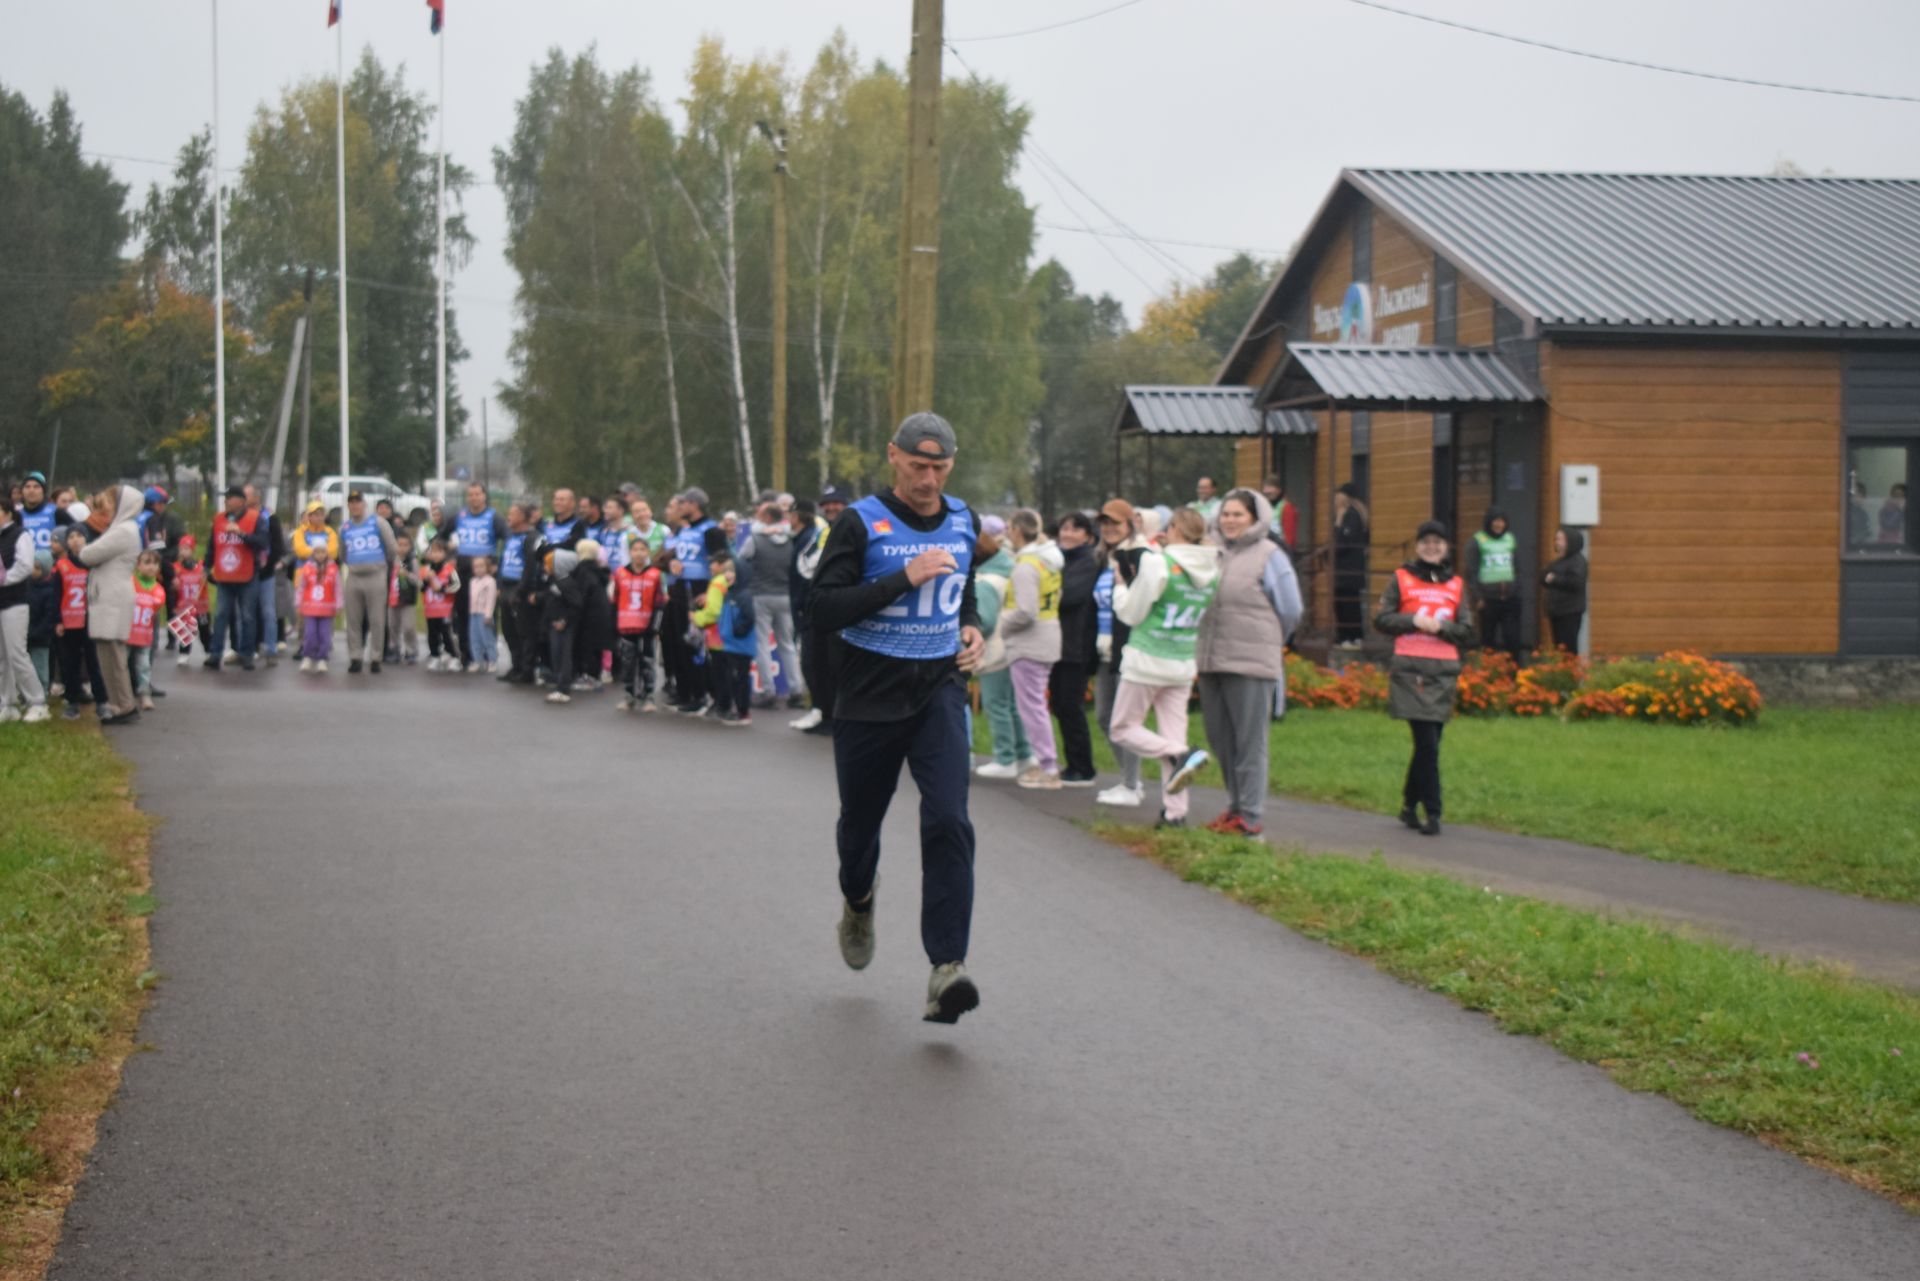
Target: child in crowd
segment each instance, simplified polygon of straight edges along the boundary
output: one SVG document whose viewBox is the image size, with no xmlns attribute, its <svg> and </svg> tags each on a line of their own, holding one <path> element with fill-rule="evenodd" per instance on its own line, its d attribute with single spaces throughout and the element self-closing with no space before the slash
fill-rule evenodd
<svg viewBox="0 0 1920 1281">
<path fill-rule="evenodd" d="M 577 686 L 575 692 L 598 692 L 600 685 L 612 683 L 612 653 L 616 642 L 615 619 L 611 579 L 603 559 L 604 551 L 595 539 L 583 539 L 574 547 L 580 562 L 573 573 L 581 582 L 583 602 L 579 624 L 574 634 L 574 661 Z"/>
<path fill-rule="evenodd" d="M 300 649 L 301 671 L 326 673 L 332 648 L 334 621 L 341 608 L 341 594 L 338 565 L 334 563 L 327 543 L 320 543 L 311 547 L 307 561 L 297 570 L 296 583 L 297 608 L 303 621 L 302 643 Z"/>
<path fill-rule="evenodd" d="M 613 588 L 621 675 L 624 695 L 619 704 L 620 711 L 630 711 L 637 703 L 642 713 L 656 710 L 652 700 L 655 640 L 661 601 L 662 570 L 651 563 L 645 535 L 629 531 L 627 562 L 613 571 Z"/>
<path fill-rule="evenodd" d="M 543 631 L 547 637 L 553 688 L 547 697 L 549 703 L 563 704 L 571 701 L 570 689 L 573 681 L 575 641 L 579 630 L 586 600 L 585 578 L 577 573 L 581 561 L 577 552 L 557 548 L 546 553 L 545 562 L 548 585 L 542 608 Z"/>
<path fill-rule="evenodd" d="M 420 577 L 411 536 L 395 529 L 395 557 L 392 567 L 388 600 L 389 610 L 385 662 L 403 662 L 408 665 L 416 663 L 417 629 L 414 619 L 414 608 L 419 596 Z"/>
<path fill-rule="evenodd" d="M 165 623 L 165 593 L 161 581 L 161 558 L 156 550 L 141 551 L 136 561 L 133 585 L 133 618 L 127 641 L 129 673 L 141 711 L 151 711 L 155 709 L 151 681 L 151 657 L 157 632 Z"/>
<path fill-rule="evenodd" d="M 428 545 L 426 563 L 420 568 L 420 589 L 428 631 L 429 671 L 459 671 L 459 652 L 453 636 L 451 621 L 454 609 L 454 597 L 459 591 L 460 581 L 456 567 L 449 558 L 447 543 L 436 536 Z"/>
<path fill-rule="evenodd" d="M 176 597 L 179 615 L 194 627 L 204 648 L 208 642 L 210 612 L 206 596 L 206 571 L 197 554 L 197 542 L 191 534 L 180 538 L 177 551 L 176 576 Z M 184 663 L 192 645 L 181 646 L 179 662 Z"/>
<path fill-rule="evenodd" d="M 715 718 L 727 726 L 745 726 L 751 724 L 751 665 L 757 650 L 751 592 L 732 590 L 737 578 L 737 569 L 731 553 L 723 550 L 709 555 L 712 574 L 703 606 L 695 613 L 693 623 L 706 629 Z"/>
<path fill-rule="evenodd" d="M 62 716 L 67 720 L 78 719 L 81 706 L 105 702 L 106 695 L 88 625 L 88 568 L 78 559 L 78 552 L 87 542 L 85 531 L 72 527 L 66 534 L 64 549 L 67 555 L 55 567 L 59 607 L 56 629 L 56 648 L 66 703 Z"/>
<path fill-rule="evenodd" d="M 62 693 L 61 686 L 52 680 L 51 655 L 59 613 L 59 586 L 52 573 L 53 561 L 50 550 L 36 551 L 27 591 L 29 609 L 28 642 L 29 657 L 43 690 L 49 690 L 51 697 Z"/>
<path fill-rule="evenodd" d="M 472 560 L 472 575 L 468 584 L 470 608 L 467 650 L 472 667 L 487 673 L 494 673 L 498 659 L 498 645 L 493 621 L 498 599 L 493 559 L 487 556 L 478 556 Z"/>
</svg>

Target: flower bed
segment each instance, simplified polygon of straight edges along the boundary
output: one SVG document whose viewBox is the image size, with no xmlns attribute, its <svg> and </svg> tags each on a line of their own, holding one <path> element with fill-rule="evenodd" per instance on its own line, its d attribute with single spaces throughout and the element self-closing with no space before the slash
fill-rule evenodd
<svg viewBox="0 0 1920 1281">
<path fill-rule="evenodd" d="M 1613 718 L 1677 724 L 1752 724 L 1764 703 L 1754 683 L 1728 665 L 1688 651 L 1674 651 L 1653 659 L 1602 659 L 1590 663 L 1560 650 L 1533 653 L 1523 669 L 1504 653 L 1474 650 L 1464 661 L 1457 688 L 1456 707 L 1464 715 L 1540 717 L 1555 715 L 1571 720 Z M 1289 705 L 1310 708 L 1381 710 L 1387 705 L 1387 674 L 1371 664 L 1353 664 L 1338 672 L 1289 653 L 1285 662 Z"/>
</svg>

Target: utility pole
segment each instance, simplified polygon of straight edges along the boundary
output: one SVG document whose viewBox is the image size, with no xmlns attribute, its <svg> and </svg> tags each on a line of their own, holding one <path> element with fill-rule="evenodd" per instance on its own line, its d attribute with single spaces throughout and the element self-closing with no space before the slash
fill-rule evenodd
<svg viewBox="0 0 1920 1281">
<path fill-rule="evenodd" d="M 308 497 L 310 432 L 312 404 L 313 354 L 315 344 L 309 339 L 304 346 L 303 396 L 300 431 L 300 455 L 296 483 L 297 505 L 304 507 Z M 311 286 L 314 274 L 310 268 L 307 276 L 308 297 L 307 310 L 309 334 L 311 330 Z"/>
<path fill-rule="evenodd" d="M 490 448 L 488 426 L 488 400 L 484 396 L 481 401 L 482 419 L 482 449 L 483 488 L 491 495 L 490 474 Z"/>
<path fill-rule="evenodd" d="M 771 486 L 777 493 L 787 490 L 787 379 L 788 267 L 787 198 L 788 162 L 787 135 L 784 129 L 776 131 L 764 120 L 758 120 L 756 126 L 772 148 L 775 162 L 773 172 L 773 222 L 772 305 L 773 309 L 771 421 L 772 467 Z"/>
<path fill-rule="evenodd" d="M 939 114 L 942 85 L 943 0 L 914 0 L 912 47 L 909 66 L 909 132 L 901 240 L 900 282 L 894 358 L 893 415 L 896 422 L 914 412 L 932 409 L 939 249 Z"/>
</svg>

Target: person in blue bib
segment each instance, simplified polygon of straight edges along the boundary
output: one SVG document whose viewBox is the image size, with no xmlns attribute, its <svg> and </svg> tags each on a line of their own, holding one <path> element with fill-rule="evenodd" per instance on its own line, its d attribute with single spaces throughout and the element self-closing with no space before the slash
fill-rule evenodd
<svg viewBox="0 0 1920 1281">
<path fill-rule="evenodd" d="M 347 510 L 339 532 L 340 554 L 344 567 L 343 594 L 346 619 L 346 646 L 350 659 L 348 674 L 358 674 L 370 667 L 371 674 L 380 674 L 386 646 L 390 568 L 396 557 L 396 540 L 391 524 L 377 512 L 369 511 L 363 494 L 356 489 L 348 493 Z"/>
<path fill-rule="evenodd" d="M 538 562 L 542 548 L 541 533 L 534 523 L 534 504 L 524 500 L 511 504 L 506 515 L 507 530 L 498 571 L 500 608 L 509 649 L 509 667 L 495 678 L 505 683 L 535 684 L 539 643 L 539 599 L 536 587 Z"/>
<path fill-rule="evenodd" d="M 677 711 L 689 714 L 698 713 L 706 704 L 707 675 L 696 651 L 687 645 L 684 638 L 697 600 L 706 593 L 712 574 L 707 548 L 707 532 L 719 528 L 708 512 L 710 501 L 705 491 L 695 486 L 676 496 L 676 529 L 667 539 L 673 555 L 668 567 L 675 578 L 669 589 L 663 649 L 675 690 Z"/>
<path fill-rule="evenodd" d="M 953 427 L 938 415 L 922 411 L 903 420 L 887 450 L 894 486 L 849 506 L 831 526 L 808 603 L 815 626 L 842 640 L 833 718 L 835 762 L 841 808 L 837 831 L 842 912 L 838 939 L 845 964 L 858 971 L 870 963 L 874 949 L 874 915 L 881 828 L 905 762 L 921 792 L 922 942 L 932 968 L 923 1018 L 951 1024 L 980 1003 L 978 987 L 966 971 L 973 896 L 975 835 L 967 812 L 971 759 L 967 728 L 967 674 L 979 661 L 985 646 L 976 606 L 973 562 L 980 521 L 967 505 L 944 494 L 957 447 Z"/>
<path fill-rule="evenodd" d="M 32 471 L 27 473 L 20 487 L 18 514 L 25 535 L 32 537 L 34 553 L 51 550 L 55 527 L 70 524 L 70 518 L 47 496 L 47 482 L 44 472 Z"/>
<path fill-rule="evenodd" d="M 470 604 L 468 584 L 472 575 L 474 558 L 484 556 L 499 564 L 507 534 L 505 521 L 490 505 L 487 492 L 481 484 L 474 482 L 467 486 L 465 494 L 466 507 L 455 519 L 449 532 L 460 585 L 454 599 L 453 632 L 456 656 L 470 671 L 476 667 L 475 656 L 468 651 Z"/>
</svg>

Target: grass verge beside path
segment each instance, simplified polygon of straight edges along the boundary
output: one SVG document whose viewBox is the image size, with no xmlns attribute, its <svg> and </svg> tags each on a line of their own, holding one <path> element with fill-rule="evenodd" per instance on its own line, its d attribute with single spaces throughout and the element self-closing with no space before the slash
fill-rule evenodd
<svg viewBox="0 0 1920 1281">
<path fill-rule="evenodd" d="M 1341 857 L 1277 854 L 1263 844 L 1196 831 L 1171 832 L 1101 823 L 1094 832 L 1199 884 L 1208 885 L 1298 930 L 1489 1015 L 1506 1031 L 1540 1037 L 1575 1059 L 1597 1064 L 1628 1089 L 1661 1093 L 1707 1121 L 1747 1133 L 1920 1210 L 1920 1000 L 1832 973 L 1784 963 L 1742 949 L 1539 901 L 1487 893 L 1444 878 Z"/>
<path fill-rule="evenodd" d="M 117 1086 L 120 1065 L 131 1048 L 142 990 L 153 980 L 147 966 L 147 821 L 131 806 L 127 768 L 91 723 L 0 727 L 0 994 L 0 1281 L 40 1277 L 57 1238 L 62 1216 L 94 1138 L 96 1121 Z"/>
<path fill-rule="evenodd" d="M 1515 718 L 1456 718 L 1447 728 L 1442 756 L 1448 820 L 1596 845 L 1658 860 L 1684 862 L 1894 901 L 1920 902 L 1920 805 L 1914 801 L 1915 744 L 1920 742 L 1920 705 L 1857 709 L 1771 708 L 1751 728 L 1683 727 L 1606 721 L 1573 723 Z M 1295 710 L 1273 731 L 1270 764 L 1273 791 L 1383 813 L 1396 811 L 1410 747 L 1406 726 L 1377 714 Z"/>
<path fill-rule="evenodd" d="M 1446 730 L 1442 762 L 1448 821 L 1598 846 L 1663 861 L 1683 862 L 1897 902 L 1920 903 L 1920 807 L 1914 796 L 1915 744 L 1920 743 L 1920 705 L 1856 709 L 1769 708 L 1752 728 L 1686 727 L 1603 721 L 1567 723 L 1552 719 L 1456 718 Z M 1270 787 L 1276 793 L 1383 814 L 1397 811 L 1410 747 L 1407 727 L 1379 713 L 1294 709 L 1271 734 Z M 1116 767 L 1108 746 L 1095 729 L 1096 764 L 1110 776 Z M 1190 742 L 1205 745 L 1198 714 L 1190 721 Z M 983 718 L 976 718 L 978 751 L 989 751 Z M 1200 781 L 1219 787 L 1218 769 L 1209 769 Z"/>
</svg>

